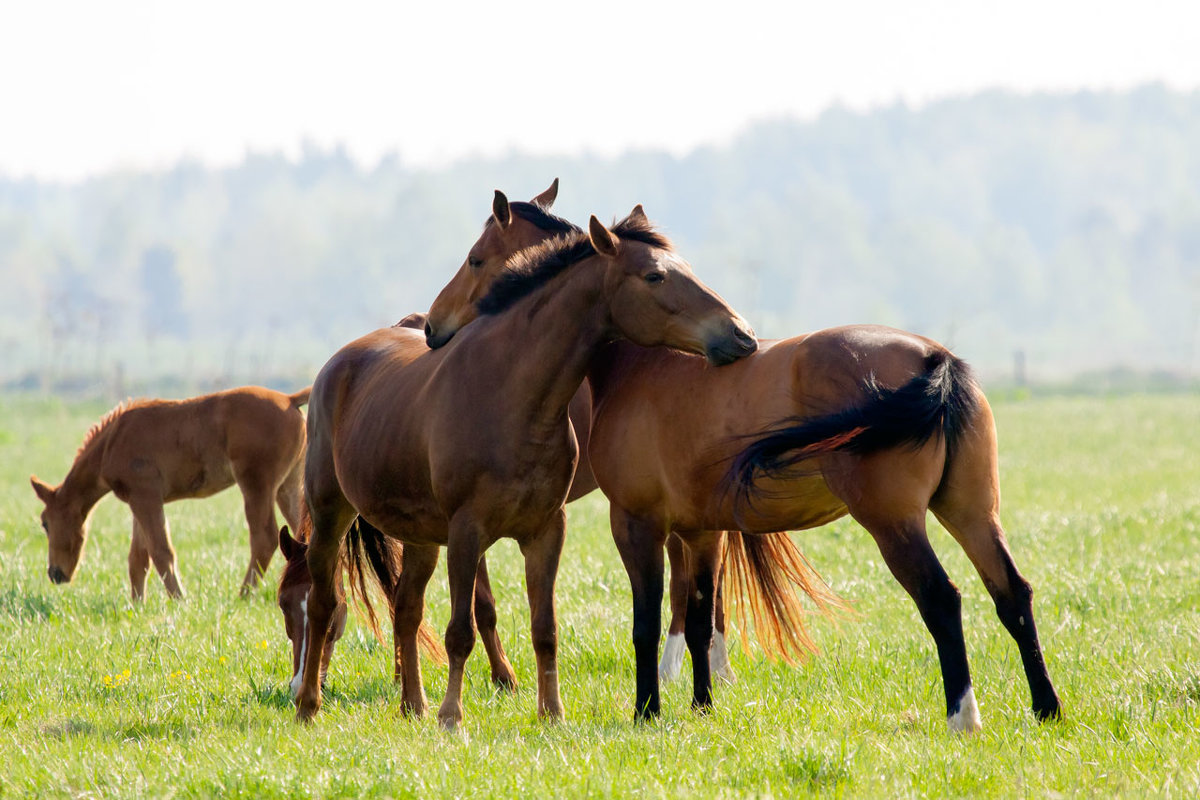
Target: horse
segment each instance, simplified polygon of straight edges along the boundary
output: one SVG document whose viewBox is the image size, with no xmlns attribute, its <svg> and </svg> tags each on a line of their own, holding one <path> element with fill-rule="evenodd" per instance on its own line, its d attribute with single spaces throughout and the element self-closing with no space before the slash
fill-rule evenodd
<svg viewBox="0 0 1200 800">
<path fill-rule="evenodd" d="M 786 534 L 743 540 L 737 531 L 728 534 L 730 546 L 723 548 L 715 605 L 715 631 L 711 647 L 695 657 L 708 658 L 710 673 L 731 684 L 737 678 L 728 657 L 725 634 L 727 627 L 723 588 L 727 572 L 737 581 L 739 608 L 749 608 L 765 651 L 790 663 L 816 648 L 803 631 L 802 609 L 793 592 L 786 590 L 789 585 L 803 587 L 823 610 L 841 607 L 841 602 L 826 589 Z M 455 275 L 435 298 L 428 314 L 413 313 L 396 325 L 424 329 L 429 344 L 436 349 L 450 339 L 458 329 L 478 315 L 476 305 L 503 273 L 507 260 L 525 248 L 580 230 L 573 223 L 548 213 L 557 195 L 559 183 L 556 177 L 550 187 L 528 202 L 510 202 L 502 191 L 495 190 L 491 217 Z M 671 565 L 670 602 L 672 617 L 658 670 L 663 680 L 673 680 L 679 673 L 685 648 L 684 631 L 689 596 L 692 592 L 689 555 L 678 536 L 668 540 L 667 551 Z M 592 394 L 586 379 L 570 403 L 569 417 L 579 442 L 579 460 L 567 503 L 571 502 L 597 488 L 587 455 L 592 413 Z M 724 558 L 724 552 L 732 552 L 733 559 Z"/>
<path fill-rule="evenodd" d="M 163 504 L 179 499 L 208 497 L 236 483 L 242 492 L 250 539 L 251 559 L 240 590 L 243 597 L 256 587 L 275 550 L 279 534 L 273 506 L 277 503 L 288 524 L 299 525 L 301 478 L 305 440 L 305 420 L 300 408 L 308 402 L 309 388 L 290 395 L 252 385 L 183 400 L 142 399 L 119 404 L 89 430 L 65 479 L 55 488 L 31 475 L 32 488 L 45 506 L 40 520 L 49 542 L 48 578 L 57 585 L 73 580 L 87 536 L 89 516 L 96 503 L 110 491 L 131 508 L 133 520 L 128 566 L 133 601 L 143 599 L 150 563 L 155 567 L 170 598 L 184 596 Z"/>
<path fill-rule="evenodd" d="M 515 538 L 523 552 L 538 680 L 538 714 L 545 719 L 561 719 L 553 588 L 565 533 L 564 508 L 577 460 L 577 443 L 566 413 L 594 353 L 612 338 L 625 338 L 647 346 L 665 344 L 703 356 L 709 365 L 726 365 L 753 352 L 758 343 L 745 321 L 697 279 L 666 238 L 654 230 L 639 206 L 610 230 L 592 216 L 587 233 L 570 234 L 527 251 L 520 265 L 478 302 L 485 317 L 442 349 L 430 350 L 421 334 L 403 327 L 380 329 L 341 348 L 317 375 L 310 403 L 304 485 L 312 529 L 306 558 L 312 575 L 303 677 L 296 698 L 298 720 L 311 721 L 321 706 L 320 665 L 331 620 L 342 601 L 336 576 L 344 535 L 357 514 L 404 545 L 404 566 L 395 593 L 402 644 L 402 711 L 420 715 L 426 707 L 414 642 L 427 584 L 442 546 L 446 546 L 452 615 L 444 637 L 450 676 L 437 719 L 448 730 L 461 725 L 464 664 L 474 644 L 473 602 L 479 557 L 498 537 Z"/>
<path fill-rule="evenodd" d="M 434 307 L 474 302 L 479 299 L 478 282 L 486 279 L 488 287 L 506 260 L 532 241 L 545 241 L 563 232 L 579 232 L 573 224 L 547 213 L 557 193 L 558 180 L 528 203 L 509 203 L 504 193 L 497 191 L 493 200 L 492 216 L 458 272 L 434 303 Z M 800 613 L 799 604 L 783 587 L 796 580 L 787 569 L 799 562 L 787 555 L 796 549 L 784 535 L 780 547 L 771 536 L 750 540 L 747 547 L 731 547 L 733 557 L 725 562 L 741 606 L 752 609 L 760 630 L 792 630 L 785 622 Z M 365 560 L 373 566 L 375 581 L 388 599 L 394 630 L 395 681 L 402 682 L 402 634 L 397 624 L 404 612 L 393 595 L 402 565 L 402 547 L 359 516 L 353 524 L 342 554 L 347 572 Z M 299 543 L 281 531 L 281 550 L 287 558 L 278 596 L 293 654 L 293 695 L 298 691 L 301 672 L 299 666 L 305 632 L 305 607 L 312 582 L 305 558 L 307 533 Z M 479 561 L 475 600 L 476 624 L 489 659 L 493 684 L 511 692 L 518 685 L 496 630 L 497 615 L 484 555 Z M 597 488 L 584 454 L 591 423 L 591 393 L 585 381 L 570 401 L 567 413 L 579 443 L 579 460 L 567 498 L 568 504 Z M 672 606 L 679 633 L 668 636 L 668 644 L 682 643 L 682 629 L 690 583 L 687 553 L 678 539 L 669 544 L 679 543 L 678 551 L 670 550 L 677 572 L 672 574 Z M 713 674 L 731 683 L 736 679 L 723 642 L 726 622 L 720 585 L 717 594 L 716 634 L 709 658 Z M 345 617 L 335 617 L 321 663 L 327 668 L 336 639 L 340 637 Z M 424 330 L 429 315 L 415 311 L 392 326 Z M 767 652 L 791 660 L 787 637 L 767 638 Z M 683 649 L 665 650 L 662 669 L 678 671 Z M 375 627 L 369 603 L 365 603 L 370 624 Z M 365 599 L 365 588 L 360 583 L 356 594 Z"/>
<path fill-rule="evenodd" d="M 662 546 L 672 532 L 699 554 L 683 635 L 693 656 L 694 706 L 711 707 L 711 680 L 696 657 L 711 642 L 720 530 L 761 533 L 812 528 L 849 514 L 873 536 L 892 574 L 913 599 L 939 653 L 949 729 L 968 733 L 982 728 L 963 641 L 960 596 L 930 546 L 925 529 L 926 510 L 931 510 L 967 553 L 993 599 L 1000 620 L 1019 646 L 1035 715 L 1040 721 L 1061 717 L 1061 703 L 1049 677 L 1032 615 L 1032 589 L 1014 564 L 1000 520 L 996 433 L 989 405 L 965 363 L 933 340 L 890 328 L 860 325 L 825 330 L 780 341 L 763 341 L 756 352 L 720 370 L 707 369 L 701 360 L 675 351 L 616 341 L 597 351 L 587 369 L 594 407 L 588 456 L 594 476 L 609 500 L 613 535 L 632 583 L 637 680 L 635 716 L 650 718 L 660 713 L 658 674 L 654 666 L 661 629 Z M 427 329 L 449 342 L 474 316 L 462 306 L 441 317 L 432 308 Z"/>
</svg>

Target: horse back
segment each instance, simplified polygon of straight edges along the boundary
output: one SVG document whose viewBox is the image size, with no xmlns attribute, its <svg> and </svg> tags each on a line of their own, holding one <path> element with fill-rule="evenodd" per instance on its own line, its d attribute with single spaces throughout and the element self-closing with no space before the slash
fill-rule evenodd
<svg viewBox="0 0 1200 800">
<path fill-rule="evenodd" d="M 144 492 L 157 494 L 165 501 L 209 496 L 232 485 L 239 473 L 258 473 L 281 476 L 301 456 L 304 440 L 303 417 L 287 395 L 258 387 L 245 387 L 180 401 L 152 400 L 133 406 L 120 416 L 106 444 L 102 469 L 106 482 L 122 495 Z"/>
</svg>

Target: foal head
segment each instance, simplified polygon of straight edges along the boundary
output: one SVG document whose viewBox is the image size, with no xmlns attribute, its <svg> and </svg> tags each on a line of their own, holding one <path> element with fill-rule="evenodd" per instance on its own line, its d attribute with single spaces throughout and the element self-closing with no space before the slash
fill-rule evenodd
<svg viewBox="0 0 1200 800">
<path fill-rule="evenodd" d="M 284 618 L 285 629 L 293 650 L 293 677 L 290 683 L 292 694 L 296 694 L 300 685 L 307 642 L 307 601 L 312 584 L 312 580 L 307 561 L 307 544 L 292 538 L 286 525 L 281 528 L 279 536 L 280 549 L 286 560 L 278 591 L 278 603 Z M 343 633 L 346 620 L 345 608 L 340 606 L 331 623 L 322 660 L 322 679 L 328 666 L 334 645 Z"/>
<path fill-rule="evenodd" d="M 556 177 L 550 187 L 532 199 L 531 203 L 511 202 L 497 189 L 493 200 L 492 213 L 485 223 L 483 231 L 456 274 L 435 299 L 428 314 L 425 330 L 429 346 L 435 348 L 447 343 L 454 333 L 477 316 L 475 305 L 501 273 L 508 258 L 523 249 L 533 246 L 556 236 L 578 231 L 574 225 L 547 212 L 556 198 L 559 183 Z"/>
<path fill-rule="evenodd" d="M 60 584 L 70 582 L 76 572 L 87 535 L 88 515 L 80 499 L 71 497 L 60 488 L 53 487 L 31 475 L 31 483 L 36 494 L 45 506 L 41 514 L 41 525 L 47 536 L 49 547 L 48 577 L 53 583 Z"/>
</svg>

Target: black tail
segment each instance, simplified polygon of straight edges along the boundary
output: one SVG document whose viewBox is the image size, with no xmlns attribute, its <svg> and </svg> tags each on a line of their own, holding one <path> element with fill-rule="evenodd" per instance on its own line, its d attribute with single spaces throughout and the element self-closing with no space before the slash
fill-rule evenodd
<svg viewBox="0 0 1200 800">
<path fill-rule="evenodd" d="M 786 420 L 783 426 L 766 432 L 734 458 L 727 478 L 737 491 L 738 507 L 762 494 L 755 482 L 761 478 L 784 480 L 807 474 L 801 463 L 819 455 L 834 452 L 865 454 L 898 447 L 918 448 L 936 435 L 945 437 L 948 461 L 961 435 L 970 425 L 978 406 L 978 390 L 968 365 L 948 351 L 940 350 L 927 357 L 924 372 L 896 389 L 881 388 L 872 374 L 863 383 L 865 401 L 853 407 L 824 416 Z"/>
</svg>

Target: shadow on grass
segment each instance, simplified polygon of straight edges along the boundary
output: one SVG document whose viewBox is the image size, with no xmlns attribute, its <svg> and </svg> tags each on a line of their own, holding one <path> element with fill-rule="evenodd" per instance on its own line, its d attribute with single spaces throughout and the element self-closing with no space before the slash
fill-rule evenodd
<svg viewBox="0 0 1200 800">
<path fill-rule="evenodd" d="M 98 739 L 122 742 L 150 740 L 188 741 L 194 738 L 195 732 L 191 727 L 181 722 L 150 722 L 142 721 L 130 723 L 120 720 L 99 724 L 87 720 L 68 719 L 43 723 L 38 729 L 43 736 L 63 740 L 78 738 Z"/>
<path fill-rule="evenodd" d="M 21 622 L 30 621 L 46 621 L 58 610 L 55 599 L 39 593 L 28 593 L 20 587 L 11 587 L 0 594 L 0 616 L 7 616 Z"/>
</svg>

